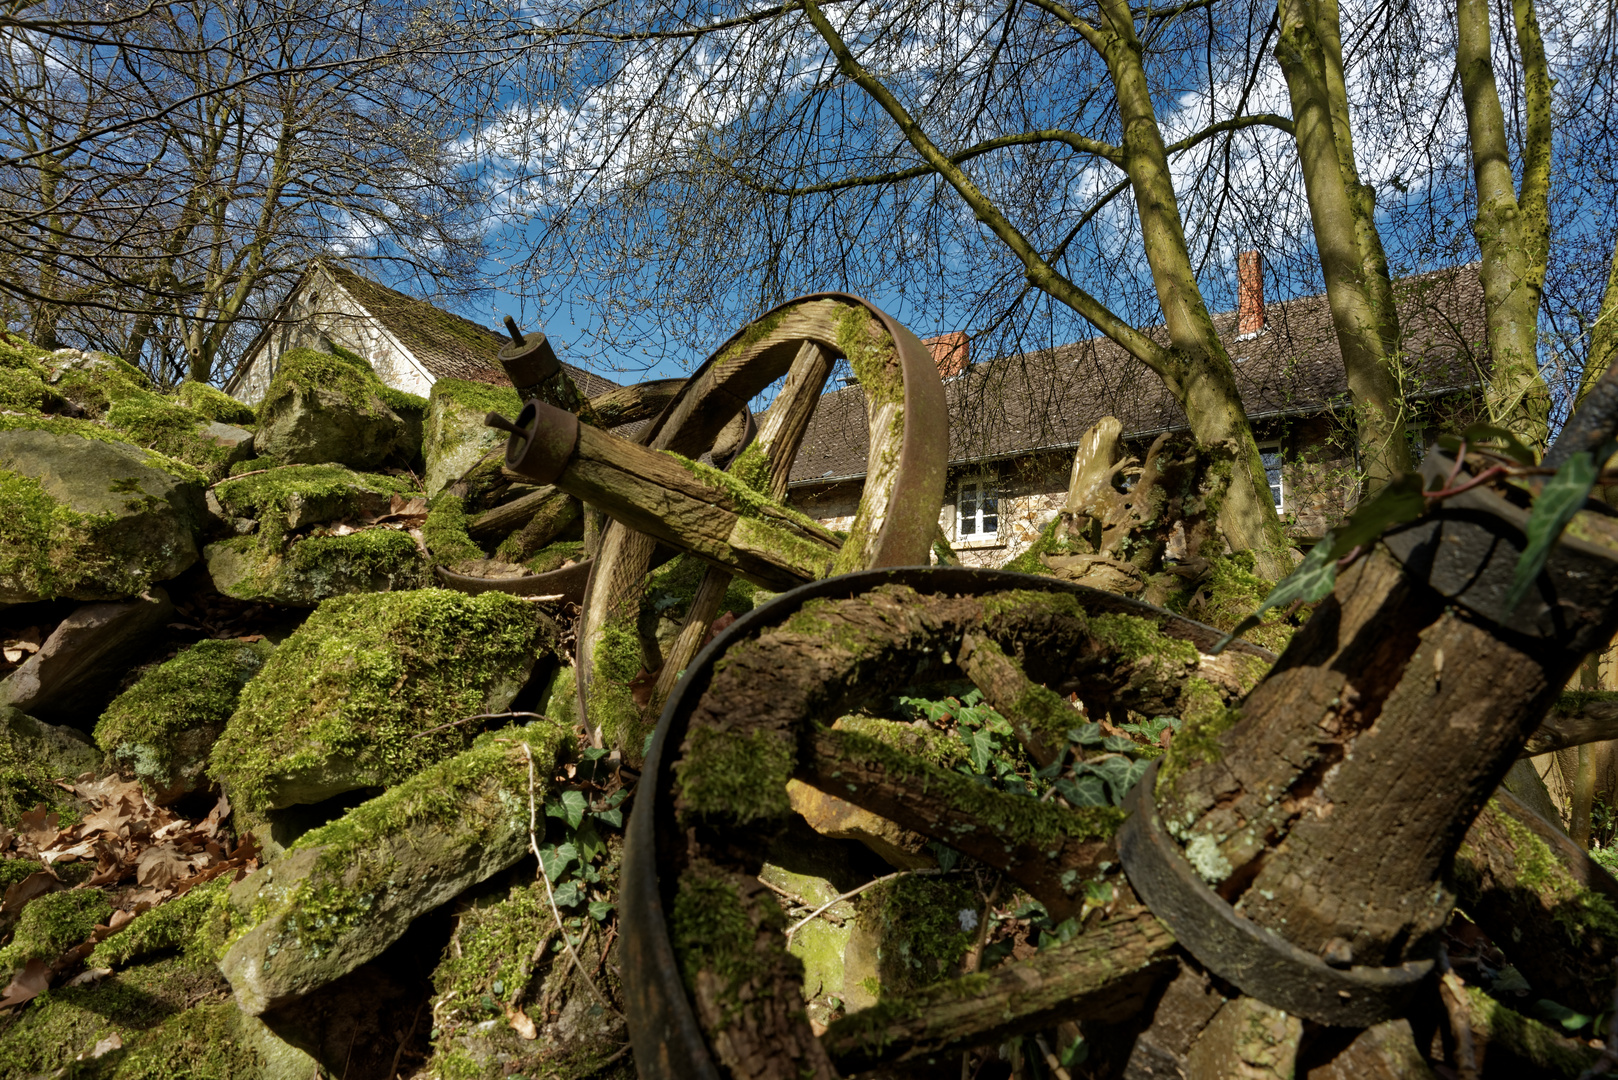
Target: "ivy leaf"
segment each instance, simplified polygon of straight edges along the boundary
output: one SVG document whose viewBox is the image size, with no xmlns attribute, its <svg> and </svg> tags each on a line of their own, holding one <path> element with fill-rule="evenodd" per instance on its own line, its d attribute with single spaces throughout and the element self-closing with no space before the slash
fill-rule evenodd
<svg viewBox="0 0 1618 1080">
<path fill-rule="evenodd" d="M 1358 547 L 1370 544 L 1389 529 L 1416 519 L 1427 509 L 1421 476 L 1409 472 L 1392 481 L 1375 495 L 1361 503 L 1343 524 L 1332 530 L 1317 544 L 1293 572 L 1276 584 L 1257 610 L 1243 620 L 1213 647 L 1210 654 L 1217 655 L 1233 640 L 1260 624 L 1265 612 L 1299 601 L 1312 604 L 1328 595 L 1335 585 L 1336 562 Z"/>
<path fill-rule="evenodd" d="M 1602 450 L 1600 463 L 1588 451 L 1573 454 L 1544 485 L 1533 503 L 1527 528 L 1527 543 L 1519 558 L 1511 588 L 1506 599 L 1506 613 L 1511 613 L 1526 596 L 1545 567 L 1551 550 L 1567 525 L 1587 501 L 1602 464 L 1618 447 L 1618 443 L 1610 443 Z"/>
<path fill-rule="evenodd" d="M 589 902 L 588 909 L 590 916 L 599 922 L 604 922 L 608 916 L 615 910 L 615 904 L 609 901 L 598 900 Z"/>
<path fill-rule="evenodd" d="M 581 883 L 575 879 L 571 879 L 557 886 L 553 892 L 555 902 L 558 908 L 571 907 L 577 904 L 581 898 Z"/>
<path fill-rule="evenodd" d="M 602 811 L 596 815 L 598 819 L 615 828 L 623 828 L 623 811 L 615 807 Z"/>
<path fill-rule="evenodd" d="M 986 773 L 991 759 L 995 741 L 989 732 L 980 729 L 972 732 L 968 741 L 969 754 L 975 771 L 980 774 Z"/>
<path fill-rule="evenodd" d="M 1070 779 L 1066 778 L 1057 781 L 1054 785 L 1057 792 L 1073 807 L 1098 807 L 1111 805 L 1107 798 L 1105 780 L 1093 773 L 1088 772 Z"/>
<path fill-rule="evenodd" d="M 1558 1023 L 1565 1031 L 1576 1032 L 1590 1025 L 1594 1017 L 1578 1012 L 1549 999 L 1542 998 L 1536 1001 L 1532 1011 L 1541 1018 Z"/>
<path fill-rule="evenodd" d="M 1067 737 L 1070 742 L 1082 747 L 1102 745 L 1105 737 L 1099 723 L 1092 721 L 1068 731 Z"/>
<path fill-rule="evenodd" d="M 570 828 L 577 829 L 589 804 L 583 792 L 576 790 L 568 790 L 561 793 L 562 815 Z"/>
<path fill-rule="evenodd" d="M 552 883 L 556 882 L 572 863 L 578 859 L 578 851 L 572 843 L 557 845 L 548 845 L 540 849 L 540 859 L 543 872 Z"/>
</svg>

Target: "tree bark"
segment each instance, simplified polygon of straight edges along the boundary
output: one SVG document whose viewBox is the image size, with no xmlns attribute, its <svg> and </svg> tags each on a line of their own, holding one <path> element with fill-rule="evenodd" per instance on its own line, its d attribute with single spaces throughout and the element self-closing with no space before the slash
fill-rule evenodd
<svg viewBox="0 0 1618 1080">
<path fill-rule="evenodd" d="M 1404 429 L 1408 419 L 1400 370 L 1400 327 L 1389 274 L 1376 223 L 1374 191 L 1361 181 L 1356 167 L 1344 79 L 1337 0 L 1279 0 L 1280 37 L 1276 53 L 1286 79 L 1294 115 L 1294 133 L 1333 322 L 1354 404 L 1360 462 L 1367 486 L 1374 491 L 1413 467 Z"/>
<path fill-rule="evenodd" d="M 1474 231 L 1482 256 L 1481 271 L 1492 367 L 1486 398 L 1493 423 L 1512 431 L 1529 446 L 1542 449 L 1548 444 L 1550 392 L 1538 370 L 1538 321 L 1549 251 L 1548 191 L 1551 161 L 1551 82 L 1532 0 L 1512 0 L 1524 77 L 1526 116 L 1520 192 L 1514 178 L 1505 120 L 1493 71 L 1488 0 L 1457 0 L 1457 71 L 1462 87 L 1477 195 Z"/>
</svg>

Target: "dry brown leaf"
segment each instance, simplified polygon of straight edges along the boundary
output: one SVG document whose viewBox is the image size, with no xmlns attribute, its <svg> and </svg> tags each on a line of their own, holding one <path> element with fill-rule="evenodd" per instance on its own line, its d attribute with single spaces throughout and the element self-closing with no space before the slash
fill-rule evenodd
<svg viewBox="0 0 1618 1080">
<path fill-rule="evenodd" d="M 198 858 L 183 851 L 172 841 L 151 846 L 141 853 L 136 863 L 136 881 L 143 888 L 166 889 L 178 881 L 191 876 L 196 868 L 193 864 Z M 200 859 L 206 862 L 206 854 Z"/>
<path fill-rule="evenodd" d="M 43 848 L 55 840 L 59 832 L 60 815 L 48 811 L 44 804 L 39 804 L 36 808 L 23 814 L 19 821 L 18 835 L 22 840 L 36 848 Z"/>
<path fill-rule="evenodd" d="M 97 841 L 94 837 L 66 847 L 58 845 L 43 849 L 39 852 L 39 857 L 46 865 L 51 866 L 63 861 L 69 862 L 92 857 L 96 854 Z"/>
<path fill-rule="evenodd" d="M 65 985 L 71 987 L 91 985 L 102 980 L 113 973 L 111 968 L 90 968 L 76 976 Z"/>
<path fill-rule="evenodd" d="M 508 1022 L 513 1030 L 524 1040 L 532 1041 L 538 1038 L 538 1032 L 533 1020 L 521 1009 L 508 1005 L 505 1010 Z"/>
<path fill-rule="evenodd" d="M 30 901 L 40 896 L 66 888 L 66 884 L 49 871 L 40 871 L 29 875 L 8 888 L 0 905 L 0 917 L 15 915 Z"/>
<path fill-rule="evenodd" d="M 119 1049 L 123 1046 L 121 1035 L 116 1031 L 96 1043 L 89 1055 L 91 1059 L 97 1059 L 114 1050 Z"/>
<path fill-rule="evenodd" d="M 48 988 L 49 984 L 49 967 L 41 960 L 36 958 L 28 960 L 23 970 L 15 976 L 0 994 L 0 1009 L 8 1008 L 30 1000 Z"/>
<path fill-rule="evenodd" d="M 29 656 L 37 652 L 43 643 L 45 635 L 39 626 L 31 626 L 12 637 L 0 642 L 0 652 L 8 663 L 19 663 Z"/>
</svg>

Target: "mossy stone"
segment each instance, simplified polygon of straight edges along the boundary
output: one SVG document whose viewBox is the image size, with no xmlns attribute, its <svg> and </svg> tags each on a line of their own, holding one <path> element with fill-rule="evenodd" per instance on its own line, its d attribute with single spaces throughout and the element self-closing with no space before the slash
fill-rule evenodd
<svg viewBox="0 0 1618 1080">
<path fill-rule="evenodd" d="M 251 458 L 254 452 L 254 435 L 244 429 L 220 422 L 203 413 L 153 393 L 133 389 L 118 399 L 107 410 L 103 421 L 107 426 L 128 436 L 134 443 L 194 466 L 212 481 L 224 479 L 233 463 Z"/>
<path fill-rule="evenodd" d="M 128 597 L 181 573 L 198 559 L 197 532 L 205 515 L 201 475 L 147 451 L 109 439 L 79 437 L 79 432 L 16 428 L 0 431 L 0 604 L 60 597 L 88 600 Z"/>
<path fill-rule="evenodd" d="M 256 444 L 260 453 L 290 464 L 336 463 L 360 469 L 374 468 L 391 458 L 408 456 L 406 424 L 383 399 L 384 386 L 364 360 L 297 348 L 283 355 L 260 408 Z"/>
<path fill-rule="evenodd" d="M 381 513 L 387 509 L 393 495 L 410 495 L 413 489 L 409 483 L 389 476 L 357 472 L 336 464 L 277 466 L 251 476 L 228 479 L 215 486 L 212 492 L 230 516 L 259 520 L 259 541 L 266 549 L 276 546 L 286 533 L 317 523 Z"/>
<path fill-rule="evenodd" d="M 242 688 L 259 670 L 274 648 L 268 641 L 210 640 L 197 643 L 147 673 L 109 705 L 94 730 L 97 743 L 111 758 L 132 771 L 155 801 L 161 805 L 208 784 L 205 770 L 209 752 L 234 711 Z"/>
<path fill-rule="evenodd" d="M 405 591 L 421 587 L 428 582 L 426 563 L 413 537 L 399 531 L 379 527 L 339 536 L 316 536 L 294 541 L 283 551 L 265 551 L 256 537 L 241 537 L 208 545 L 204 552 L 215 587 L 226 596 L 306 608 L 332 597 L 356 593 Z"/>
<path fill-rule="evenodd" d="M 53 780 L 75 777 L 100 765 L 100 753 L 76 731 L 43 723 L 9 706 L 0 706 L 0 825 L 15 827 L 22 814 L 42 804 L 65 819 L 77 816 L 76 804 Z"/>
<path fill-rule="evenodd" d="M 219 963 L 243 1010 L 255 1015 L 322 987 L 379 954 L 403 934 L 413 919 L 521 859 L 529 847 L 530 800 L 542 805 L 555 758 L 569 736 L 558 724 L 544 721 L 479 737 L 472 748 L 419 773 L 328 824 L 305 834 L 281 857 L 231 887 L 231 902 L 247 924 Z"/>
<path fill-rule="evenodd" d="M 436 565 L 451 565 L 464 560 L 483 559 L 487 553 L 471 537 L 469 531 L 469 518 L 465 511 L 464 500 L 450 491 L 441 491 L 429 500 L 429 513 L 423 528 L 423 539 Z"/>
<path fill-rule="evenodd" d="M 463 725 L 423 734 L 475 714 L 503 710 L 526 681 L 538 654 L 554 643 L 554 629 L 535 605 L 497 592 L 471 596 L 438 588 L 404 592 L 363 594 L 329 599 L 275 651 L 246 689 L 213 752 L 209 773 L 224 783 L 234 803 L 247 813 L 319 801 L 349 791 L 392 784 L 466 747 L 476 727 Z"/>
<path fill-rule="evenodd" d="M 205 383 L 187 379 L 181 383 L 175 393 L 176 401 L 210 420 L 238 426 L 253 425 L 256 421 L 256 415 L 252 407 Z"/>
<path fill-rule="evenodd" d="M 52 963 L 69 949 L 88 940 L 97 924 L 106 922 L 111 916 L 111 901 L 100 889 L 70 889 L 38 896 L 23 908 L 9 945 L 0 950 L 0 977 L 8 980 L 32 958 Z"/>
<path fill-rule="evenodd" d="M 493 410 L 514 419 L 523 405 L 514 389 L 455 379 L 439 379 L 432 386 L 421 448 L 425 465 L 425 488 L 429 495 L 435 494 L 459 478 L 485 456 L 503 446 L 507 438 L 504 432 L 487 427 L 484 422 L 485 415 Z"/>
</svg>

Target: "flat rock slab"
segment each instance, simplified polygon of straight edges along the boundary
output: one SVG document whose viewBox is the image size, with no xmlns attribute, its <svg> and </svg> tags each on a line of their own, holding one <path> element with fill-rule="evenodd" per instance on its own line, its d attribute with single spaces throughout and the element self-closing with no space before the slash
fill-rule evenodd
<svg viewBox="0 0 1618 1080">
<path fill-rule="evenodd" d="M 42 719 L 65 723 L 88 731 L 134 659 L 150 649 L 155 635 L 173 616 L 173 606 L 166 592 L 154 587 L 145 597 L 123 603 L 103 603 L 83 605 L 58 626 L 35 653 L 0 683 L 0 703 Z"/>
<path fill-rule="evenodd" d="M 419 588 L 429 583 L 427 559 L 414 539 L 404 532 L 376 528 L 341 536 L 313 537 L 296 541 L 283 550 L 265 551 L 258 538 L 250 536 L 209 544 L 204 551 L 211 579 L 221 593 L 238 599 L 304 607 L 313 606 L 328 598 L 356 593 L 394 592 Z"/>
<path fill-rule="evenodd" d="M 205 518 L 202 476 L 191 469 L 133 445 L 72 434 L 74 421 L 62 421 L 63 431 L 17 429 L 0 432 L 0 605 L 60 597 L 85 600 L 116 599 L 139 594 L 152 584 L 175 577 L 198 560 L 197 532 Z"/>
<path fill-rule="evenodd" d="M 560 723 L 541 722 L 483 736 L 471 749 L 418 774 L 336 820 L 305 835 L 282 856 L 231 887 L 230 902 L 251 924 L 219 962 L 241 1009 L 253 1016 L 284 1007 L 355 970 L 400 938 L 414 919 L 521 859 L 529 847 L 530 800 L 541 806 L 556 755 L 568 736 Z"/>
</svg>

